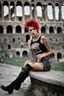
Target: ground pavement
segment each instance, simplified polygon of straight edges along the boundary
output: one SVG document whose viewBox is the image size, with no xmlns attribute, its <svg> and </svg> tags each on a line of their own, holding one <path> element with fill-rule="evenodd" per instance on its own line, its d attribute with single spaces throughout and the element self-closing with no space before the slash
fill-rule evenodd
<svg viewBox="0 0 64 96">
<path fill-rule="evenodd" d="M 11 65 L 0 63 L 0 87 L 3 83 L 6 87 L 7 84 L 11 83 L 11 81 L 13 81 L 18 75 L 21 69 L 21 67 L 19 67 Z M 12 96 L 24 96 L 25 92 L 29 86 L 31 82 L 30 83 L 30 78 L 28 77 L 22 84 L 22 85 L 19 91 L 14 90 L 13 94 L 9 95 Z M 8 96 L 9 94 L 8 93 L 4 91 L 0 88 L 0 96 Z"/>
</svg>

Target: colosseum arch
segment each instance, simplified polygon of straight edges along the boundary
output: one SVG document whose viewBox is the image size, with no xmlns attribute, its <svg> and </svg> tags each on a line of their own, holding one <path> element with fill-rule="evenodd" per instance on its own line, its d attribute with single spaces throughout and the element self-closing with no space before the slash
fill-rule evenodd
<svg viewBox="0 0 64 96">
<path fill-rule="evenodd" d="M 5 1 L 3 2 L 4 10 L 4 19 L 7 20 L 9 19 L 9 5 L 7 1 Z"/>
<path fill-rule="evenodd" d="M 62 28 L 61 27 L 57 27 L 57 33 L 62 33 Z"/>
<path fill-rule="evenodd" d="M 0 33 L 3 33 L 3 28 L 4 27 L 0 26 Z"/>
<path fill-rule="evenodd" d="M 9 43 L 8 48 L 9 49 L 11 49 L 11 45 Z"/>
<path fill-rule="evenodd" d="M 59 12 L 60 14 L 59 9 L 59 4 L 57 2 L 55 5 L 55 20 L 59 20 L 60 16 L 59 18 Z"/>
<path fill-rule="evenodd" d="M 55 27 L 51 26 L 49 28 L 49 33 L 54 33 L 54 28 Z"/>
<path fill-rule="evenodd" d="M 64 4 L 62 4 L 61 9 L 62 18 L 64 21 Z"/>
<path fill-rule="evenodd" d="M 37 18 L 42 17 L 42 4 L 39 2 L 38 1 L 36 5 L 37 15 L 36 13 L 37 17 Z"/>
<path fill-rule="evenodd" d="M 24 27 L 24 33 L 27 33 L 28 31 L 26 27 Z"/>
<path fill-rule="evenodd" d="M 26 43 L 30 38 L 30 37 L 27 33 L 26 38 Z"/>
<path fill-rule="evenodd" d="M 14 20 L 14 14 L 15 16 L 14 9 L 14 2 L 12 0 L 10 3 L 10 12 L 9 10 L 10 14 L 10 18 L 13 22 Z"/>
<path fill-rule="evenodd" d="M 18 25 L 16 27 L 16 33 L 21 33 L 21 27 L 22 26 Z"/>
<path fill-rule="evenodd" d="M 62 55 L 59 51 L 59 53 L 57 53 L 57 60 L 60 61 L 58 60 L 62 58 Z"/>
<path fill-rule="evenodd" d="M 28 57 L 28 53 L 25 49 L 22 53 L 23 58 L 24 57 Z"/>
<path fill-rule="evenodd" d="M 30 4 L 27 2 L 25 2 L 24 5 L 24 14 L 26 19 L 30 17 Z M 26 12 L 26 10 L 27 10 L 27 11 Z M 27 16 L 29 17 L 26 17 Z"/>
<path fill-rule="evenodd" d="M 47 12 L 48 18 L 49 20 L 53 20 L 53 6 L 50 2 L 47 6 Z M 50 11 L 49 12 L 49 10 L 50 10 Z"/>
<path fill-rule="evenodd" d="M 19 56 L 20 56 L 20 52 L 18 51 L 16 51 L 16 55 Z"/>
<path fill-rule="evenodd" d="M 17 1 L 16 8 L 16 12 L 17 20 L 20 21 L 22 20 L 22 3 L 19 1 Z M 19 10 L 19 11 L 18 12 L 18 10 Z M 20 13 L 20 14 L 19 15 L 19 13 Z"/>
<path fill-rule="evenodd" d="M 7 29 L 7 33 L 13 33 L 13 29 L 11 25 L 8 25 L 6 29 Z"/>
<path fill-rule="evenodd" d="M 46 28 L 47 27 L 43 26 L 41 28 L 41 33 L 46 33 Z"/>
</svg>

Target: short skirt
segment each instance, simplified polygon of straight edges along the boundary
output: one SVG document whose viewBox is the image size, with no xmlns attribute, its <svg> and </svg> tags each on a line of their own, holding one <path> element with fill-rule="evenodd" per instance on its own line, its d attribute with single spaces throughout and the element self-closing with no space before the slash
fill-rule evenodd
<svg viewBox="0 0 64 96">
<path fill-rule="evenodd" d="M 44 70 L 45 71 L 49 71 L 51 69 L 50 58 L 48 56 L 43 58 L 39 61 L 43 64 Z"/>
</svg>

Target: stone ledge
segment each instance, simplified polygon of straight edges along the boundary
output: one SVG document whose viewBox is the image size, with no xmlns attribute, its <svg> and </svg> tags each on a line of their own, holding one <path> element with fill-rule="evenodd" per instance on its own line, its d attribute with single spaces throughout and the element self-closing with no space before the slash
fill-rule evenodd
<svg viewBox="0 0 64 96">
<path fill-rule="evenodd" d="M 32 71 L 31 70 L 29 74 L 31 78 L 37 79 L 37 80 L 41 81 L 52 84 L 57 85 L 63 87 L 64 87 L 64 71 L 57 71 L 51 70 L 47 72 L 41 72 L 43 71 L 40 72 Z"/>
</svg>

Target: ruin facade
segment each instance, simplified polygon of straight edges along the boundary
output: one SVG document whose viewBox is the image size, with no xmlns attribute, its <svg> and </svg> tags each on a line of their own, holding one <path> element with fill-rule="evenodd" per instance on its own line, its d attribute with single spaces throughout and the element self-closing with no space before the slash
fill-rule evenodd
<svg viewBox="0 0 64 96">
<path fill-rule="evenodd" d="M 40 24 L 40 34 L 41 34 L 47 37 L 47 39 L 53 51 L 53 55 L 52 53 L 51 58 L 54 62 L 60 61 L 64 59 L 64 0 L 0 0 L 0 58 L 3 57 L 3 58 L 8 57 L 10 58 L 15 57 L 27 57 L 28 55 L 29 50 L 28 49 L 27 42 L 30 38 L 30 37 L 24 25 L 25 21 L 32 18 L 36 19 Z"/>
</svg>

